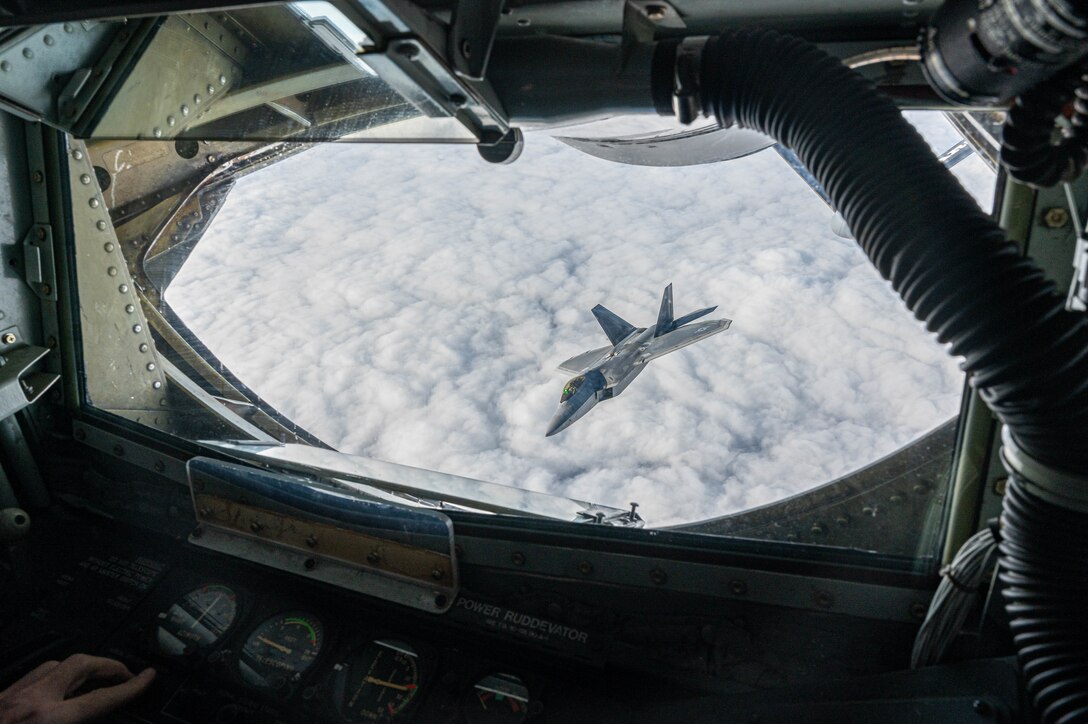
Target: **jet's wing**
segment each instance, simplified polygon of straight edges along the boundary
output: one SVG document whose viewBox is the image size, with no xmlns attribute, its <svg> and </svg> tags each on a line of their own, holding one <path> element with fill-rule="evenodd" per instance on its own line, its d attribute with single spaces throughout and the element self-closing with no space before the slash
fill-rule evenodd
<svg viewBox="0 0 1088 724">
<path fill-rule="evenodd" d="M 725 330 L 730 326 L 732 320 L 723 319 L 719 320 L 709 320 L 699 323 L 693 323 L 675 330 L 652 340 L 646 350 L 642 352 L 641 357 L 642 361 L 647 362 Z"/>
<path fill-rule="evenodd" d="M 567 360 L 559 365 L 559 369 L 575 373 L 580 373 L 593 366 L 613 350 L 612 345 L 587 351 L 577 355 Z"/>
</svg>

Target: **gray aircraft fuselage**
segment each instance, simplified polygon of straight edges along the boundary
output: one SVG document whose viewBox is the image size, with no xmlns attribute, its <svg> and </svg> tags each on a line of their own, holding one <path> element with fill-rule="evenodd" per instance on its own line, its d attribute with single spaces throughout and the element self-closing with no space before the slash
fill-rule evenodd
<svg viewBox="0 0 1088 724">
<path fill-rule="evenodd" d="M 560 369 L 580 373 L 565 385 L 559 406 L 548 426 L 546 436 L 551 436 L 565 429 L 589 412 L 598 402 L 619 395 L 646 367 L 647 363 L 653 359 L 727 329 L 732 320 L 708 320 L 698 323 L 684 324 L 713 311 L 716 307 L 699 310 L 674 321 L 672 315 L 672 284 L 665 289 L 657 324 L 644 328 L 635 328 L 599 304 L 592 311 L 614 344 L 575 356 L 560 365 Z"/>
</svg>

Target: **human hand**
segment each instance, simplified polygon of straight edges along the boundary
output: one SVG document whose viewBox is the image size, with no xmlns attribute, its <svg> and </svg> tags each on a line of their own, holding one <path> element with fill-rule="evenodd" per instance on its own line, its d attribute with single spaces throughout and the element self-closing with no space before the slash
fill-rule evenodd
<svg viewBox="0 0 1088 724">
<path fill-rule="evenodd" d="M 97 718 L 133 700 L 148 688 L 155 675 L 154 669 L 148 668 L 135 676 L 120 661 L 76 653 L 61 662 L 49 661 L 40 665 L 0 693 L 0 724 L 75 724 Z M 105 686 L 72 698 L 68 698 L 88 681 L 121 682 L 114 685 Z"/>
</svg>

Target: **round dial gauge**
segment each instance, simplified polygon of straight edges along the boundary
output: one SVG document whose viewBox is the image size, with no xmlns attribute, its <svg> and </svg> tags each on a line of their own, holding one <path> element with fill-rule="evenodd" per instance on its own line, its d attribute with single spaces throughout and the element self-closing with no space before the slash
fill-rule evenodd
<svg viewBox="0 0 1088 724">
<path fill-rule="evenodd" d="M 334 667 L 335 674 L 332 683 L 333 700 L 340 714 L 350 722 L 388 721 L 404 714 L 413 703 L 420 686 L 420 672 L 417 653 L 409 644 L 393 640 L 376 640 L 356 650 L 344 661 Z"/>
<path fill-rule="evenodd" d="M 477 682 L 467 699 L 465 707 L 465 719 L 471 724 L 519 724 L 525 721 L 528 714 L 530 700 L 528 689 L 518 677 L 508 674 L 499 673 L 483 677 Z"/>
<path fill-rule="evenodd" d="M 158 615 L 159 623 L 156 633 L 156 645 L 161 653 L 171 656 L 179 656 L 209 647 L 219 641 L 234 622 L 237 614 L 237 598 L 235 592 L 226 586 L 210 584 L 191 591 L 165 611 Z"/>
<path fill-rule="evenodd" d="M 321 650 L 324 640 L 323 624 L 317 619 L 304 613 L 290 612 L 266 620 L 249 635 L 242 649 L 239 662 L 239 671 L 244 681 L 257 688 L 278 689 L 290 682 L 296 681 L 313 665 Z"/>
</svg>

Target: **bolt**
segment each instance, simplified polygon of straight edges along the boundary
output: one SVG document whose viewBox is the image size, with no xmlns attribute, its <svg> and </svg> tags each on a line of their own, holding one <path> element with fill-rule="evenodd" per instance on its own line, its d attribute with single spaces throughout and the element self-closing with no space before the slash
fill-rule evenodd
<svg viewBox="0 0 1088 724">
<path fill-rule="evenodd" d="M 664 585 L 667 581 L 667 574 L 663 570 L 655 568 L 650 573 L 650 580 L 656 585 Z"/>
<path fill-rule="evenodd" d="M 1046 210 L 1043 215 L 1043 222 L 1046 227 L 1053 229 L 1057 229 L 1065 227 L 1069 222 L 1069 213 L 1064 207 L 1053 207 Z"/>
<path fill-rule="evenodd" d="M 41 284 L 41 291 L 44 296 L 50 296 L 52 293 L 52 286 L 46 283 Z"/>
<path fill-rule="evenodd" d="M 121 284 L 118 288 L 119 293 L 126 294 L 129 292 L 129 287 L 125 284 Z"/>
<path fill-rule="evenodd" d="M 581 561 L 578 566 L 578 570 L 584 575 L 588 575 L 592 574 L 593 570 L 592 564 L 588 561 Z"/>
<path fill-rule="evenodd" d="M 9 345 L 14 344 L 17 340 L 16 335 L 10 332 L 8 332 L 3 334 L 3 335 L 0 339 L 4 344 Z"/>
<path fill-rule="evenodd" d="M 376 551 L 372 551 L 367 554 L 367 562 L 372 565 L 378 565 L 381 560 L 380 554 Z"/>
<path fill-rule="evenodd" d="M 315 548 L 318 544 L 318 540 L 315 534 L 311 534 L 306 540 L 307 547 Z"/>
<path fill-rule="evenodd" d="M 124 456 L 124 448 L 119 444 L 114 446 L 113 452 L 116 456 L 120 457 Z"/>
<path fill-rule="evenodd" d="M 100 205 L 100 201 L 95 197 L 88 200 L 88 205 L 92 208 L 98 208 Z"/>
<path fill-rule="evenodd" d="M 745 595 L 747 592 L 747 586 L 746 582 L 740 579 L 732 579 L 729 583 L 730 591 L 735 595 Z"/>
<path fill-rule="evenodd" d="M 830 593 L 823 591 L 817 591 L 814 595 L 814 600 L 817 605 L 822 608 L 830 608 L 833 604 L 833 599 Z"/>
<path fill-rule="evenodd" d="M 910 605 L 910 613 L 912 617 L 918 620 L 924 620 L 928 610 L 928 607 L 923 602 L 916 602 Z"/>
<path fill-rule="evenodd" d="M 34 171 L 32 174 L 32 181 L 35 183 L 42 183 L 44 179 L 44 174 L 40 171 Z"/>
<path fill-rule="evenodd" d="M 314 569 L 317 564 L 316 560 L 312 558 L 307 558 L 304 562 L 304 568 L 309 571 Z"/>
<path fill-rule="evenodd" d="M 201 507 L 199 510 L 200 517 L 209 517 L 211 514 L 211 510 L 206 507 Z"/>
<path fill-rule="evenodd" d="M 444 572 L 440 569 L 436 568 L 431 571 L 431 577 L 435 580 L 441 580 L 444 576 Z"/>
<path fill-rule="evenodd" d="M 89 185 L 91 182 L 91 177 L 87 174 L 80 174 L 80 180 L 81 184 L 85 185 Z"/>
<path fill-rule="evenodd" d="M 258 520 L 253 520 L 249 526 L 251 531 L 256 533 L 261 531 L 264 527 Z"/>
<path fill-rule="evenodd" d="M 662 5 L 653 4 L 644 6 L 644 11 L 647 18 L 655 22 L 665 19 L 667 12 L 667 8 Z"/>
<path fill-rule="evenodd" d="M 630 519 L 633 520 L 636 518 L 636 511 L 639 506 L 638 502 L 630 502 Z"/>
<path fill-rule="evenodd" d="M 133 333 L 134 333 L 138 334 L 142 332 L 142 326 L 139 324 L 135 324 L 132 328 Z"/>
<path fill-rule="evenodd" d="M 514 552 L 512 555 L 512 561 L 514 565 L 521 566 L 525 564 L 526 558 L 523 553 L 519 552 Z"/>
</svg>

